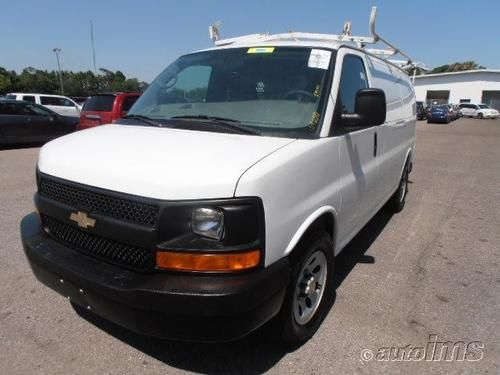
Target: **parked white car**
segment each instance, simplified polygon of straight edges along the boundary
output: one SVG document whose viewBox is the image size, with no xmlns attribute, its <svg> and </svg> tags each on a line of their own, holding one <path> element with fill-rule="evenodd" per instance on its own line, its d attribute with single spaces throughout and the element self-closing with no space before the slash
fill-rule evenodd
<svg viewBox="0 0 500 375">
<path fill-rule="evenodd" d="M 73 100 L 65 96 L 44 94 L 28 93 L 8 93 L 5 98 L 9 99 L 27 101 L 38 104 L 42 105 L 61 115 L 65 116 L 74 117 L 79 117 L 82 106 L 78 104 Z"/>
<path fill-rule="evenodd" d="M 489 107 L 488 105 L 484 104 L 460 103 L 460 109 L 462 116 L 471 117 L 475 117 L 480 119 L 487 118 L 495 119 L 499 117 L 499 112 L 496 110 Z"/>
<path fill-rule="evenodd" d="M 26 255 L 37 278 L 81 307 L 142 334 L 185 340 L 218 341 L 240 338 L 273 318 L 278 337 L 296 344 L 308 339 L 324 320 L 334 296 L 334 264 L 336 256 L 384 205 L 395 213 L 403 210 L 415 151 L 416 105 L 413 87 L 407 75 L 395 65 L 351 44 L 316 34 L 280 34 L 221 41 L 217 47 L 183 56 L 165 69 L 133 106 L 126 117 L 106 126 L 102 126 L 57 139 L 42 148 L 38 163 L 36 205 L 38 211 L 22 219 L 21 235 Z"/>
</svg>

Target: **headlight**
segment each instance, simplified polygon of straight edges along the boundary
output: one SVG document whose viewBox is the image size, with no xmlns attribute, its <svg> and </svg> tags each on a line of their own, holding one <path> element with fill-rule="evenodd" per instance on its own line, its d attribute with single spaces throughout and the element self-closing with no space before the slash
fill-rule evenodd
<svg viewBox="0 0 500 375">
<path fill-rule="evenodd" d="M 220 240 L 223 238 L 224 232 L 224 213 L 220 209 L 212 208 L 197 208 L 192 211 L 191 220 L 192 231 L 196 234 L 213 239 Z"/>
</svg>

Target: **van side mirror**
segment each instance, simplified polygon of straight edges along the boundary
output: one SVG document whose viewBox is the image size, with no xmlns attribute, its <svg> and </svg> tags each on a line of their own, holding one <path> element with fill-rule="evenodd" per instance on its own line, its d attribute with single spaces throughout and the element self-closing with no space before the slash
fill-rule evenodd
<svg viewBox="0 0 500 375">
<path fill-rule="evenodd" d="M 346 127 L 365 127 L 381 125 L 386 121 L 386 98 L 383 90 L 375 88 L 367 88 L 365 89 L 361 89 L 356 93 L 355 104 L 355 113 L 351 114 L 342 114 L 342 118 Z"/>
</svg>

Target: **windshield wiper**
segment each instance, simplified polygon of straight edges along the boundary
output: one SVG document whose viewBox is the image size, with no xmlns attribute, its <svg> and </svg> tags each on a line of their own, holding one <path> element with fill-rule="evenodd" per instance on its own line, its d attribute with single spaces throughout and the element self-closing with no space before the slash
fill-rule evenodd
<svg viewBox="0 0 500 375">
<path fill-rule="evenodd" d="M 210 121 L 210 123 L 218 126 L 227 128 L 235 130 L 247 134 L 258 135 L 262 134 L 257 130 L 241 125 L 241 121 L 235 119 L 227 118 L 216 116 L 210 116 L 201 114 L 199 115 L 184 115 L 174 116 L 169 119 L 192 120 L 205 120 Z"/>
<path fill-rule="evenodd" d="M 241 121 L 234 119 L 222 117 L 214 116 L 210 116 L 202 114 L 197 114 L 199 115 L 184 115 L 174 116 L 170 118 L 173 119 L 196 119 L 207 120 L 218 121 L 233 122 L 240 123 Z"/>
<path fill-rule="evenodd" d="M 126 119 L 133 119 L 141 121 L 144 123 L 153 126 L 160 127 L 164 126 L 162 124 L 156 121 L 149 117 L 141 115 L 131 114 L 123 117 L 121 118 Z"/>
</svg>

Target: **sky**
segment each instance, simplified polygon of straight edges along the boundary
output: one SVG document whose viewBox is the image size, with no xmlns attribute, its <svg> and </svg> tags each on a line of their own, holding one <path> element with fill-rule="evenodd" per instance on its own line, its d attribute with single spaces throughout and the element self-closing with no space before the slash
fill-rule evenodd
<svg viewBox="0 0 500 375">
<path fill-rule="evenodd" d="M 272 32 L 297 31 L 340 34 L 345 20 L 353 21 L 353 35 L 367 35 L 370 9 L 375 4 L 378 8 L 377 29 L 381 35 L 410 55 L 413 59 L 432 67 L 459 61 L 472 60 L 489 68 L 500 68 L 500 0 L 455 1 L 447 0 L 360 0 L 274 1 L 249 0 L 245 1 L 227 0 L 198 1 L 192 0 L 175 1 L 162 0 L 26 0 L 20 1 L 0 0 L 0 66 L 20 72 L 25 66 L 51 70 L 58 68 L 53 48 L 61 48 L 62 69 L 76 71 L 93 69 L 89 22 L 93 21 L 97 67 L 122 71 L 125 75 L 149 82 L 180 55 L 212 46 L 208 33 L 208 26 L 216 21 L 222 21 L 222 38 L 260 32 Z"/>
</svg>

